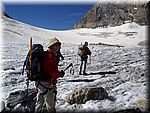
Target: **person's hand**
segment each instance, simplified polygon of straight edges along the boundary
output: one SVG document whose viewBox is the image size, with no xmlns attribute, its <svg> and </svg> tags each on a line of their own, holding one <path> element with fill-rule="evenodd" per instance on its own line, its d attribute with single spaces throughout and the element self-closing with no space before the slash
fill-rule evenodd
<svg viewBox="0 0 150 113">
<path fill-rule="evenodd" d="M 60 72 L 60 77 L 62 77 L 66 74 L 65 73 L 62 69 Z"/>
</svg>

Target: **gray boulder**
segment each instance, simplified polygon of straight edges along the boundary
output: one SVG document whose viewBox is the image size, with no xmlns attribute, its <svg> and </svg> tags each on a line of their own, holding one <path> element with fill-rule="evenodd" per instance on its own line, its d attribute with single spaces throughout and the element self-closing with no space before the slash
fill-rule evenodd
<svg viewBox="0 0 150 113">
<path fill-rule="evenodd" d="M 106 90 L 104 88 L 100 87 L 95 87 L 97 88 L 93 87 L 85 87 L 87 88 L 82 88 L 78 90 L 76 90 L 70 95 L 66 98 L 68 103 L 72 104 L 76 103 L 79 104 L 83 104 L 87 102 L 85 101 L 92 100 L 102 100 L 108 98 L 108 94 Z"/>
</svg>

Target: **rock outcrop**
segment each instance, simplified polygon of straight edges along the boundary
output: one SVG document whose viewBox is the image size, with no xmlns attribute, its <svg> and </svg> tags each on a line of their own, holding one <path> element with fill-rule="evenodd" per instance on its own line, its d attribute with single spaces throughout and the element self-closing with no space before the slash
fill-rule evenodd
<svg viewBox="0 0 150 113">
<path fill-rule="evenodd" d="M 29 89 L 28 92 L 28 96 L 27 94 L 27 90 L 22 90 L 16 91 L 11 93 L 7 99 L 7 102 L 2 104 L 6 104 L 6 106 L 4 105 L 3 107 L 5 108 L 0 112 L 3 113 L 33 113 L 34 111 L 36 97 L 36 93 L 37 93 L 35 89 Z M 97 100 L 110 99 L 110 96 L 109 98 L 108 94 L 104 88 L 100 87 L 95 88 L 93 87 L 88 87 L 86 88 L 82 88 L 78 90 L 77 90 L 71 94 L 71 95 L 67 97 L 68 99 L 67 101 L 71 104 L 78 103 L 76 104 L 80 104 L 84 103 L 89 100 Z M 112 113 L 143 113 L 138 107 L 137 108 L 125 109 L 118 111 L 113 111 Z M 100 113 L 110 113 L 109 111 L 103 111 Z M 41 112 L 44 113 L 45 113 L 45 111 Z M 146 112 L 147 113 L 150 111 Z"/>
<path fill-rule="evenodd" d="M 36 98 L 36 93 L 37 93 L 36 89 L 29 89 L 27 90 L 21 90 L 10 93 L 9 97 L 7 99 L 6 104 L 5 102 L 6 105 L 2 113 L 10 113 L 14 112 L 17 113 L 15 112 L 20 113 L 25 113 L 29 112 L 33 113 L 34 111 L 35 104 Z"/>
<path fill-rule="evenodd" d="M 127 21 L 132 22 L 134 22 L 140 25 L 146 25 L 148 24 L 147 15 L 148 8 L 146 3 L 140 4 L 123 4 L 107 3 L 103 4 L 99 3 L 97 3 L 90 9 L 84 17 L 82 17 L 79 23 L 73 26 L 75 27 L 72 28 L 95 28 L 99 27 L 116 26 L 121 25 L 127 22 Z"/>
<path fill-rule="evenodd" d="M 2 14 L 7 17 L 13 19 L 13 18 L 8 15 L 4 10 L 2 13 Z"/>
<path fill-rule="evenodd" d="M 97 88 L 93 87 L 85 87 L 87 88 L 82 88 L 78 90 L 75 90 L 72 94 L 67 97 L 66 98 L 68 103 L 72 104 L 76 103 L 79 104 L 83 104 L 87 102 L 85 101 L 92 100 L 102 100 L 108 98 L 108 94 L 104 88 L 100 87 L 95 87 Z"/>
</svg>

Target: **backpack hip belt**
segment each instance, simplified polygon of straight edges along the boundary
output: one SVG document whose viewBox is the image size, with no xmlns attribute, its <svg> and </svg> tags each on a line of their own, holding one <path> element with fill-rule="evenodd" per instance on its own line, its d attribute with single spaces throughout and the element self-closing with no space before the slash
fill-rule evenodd
<svg viewBox="0 0 150 113">
<path fill-rule="evenodd" d="M 39 85 L 43 87 L 45 88 L 43 89 L 47 89 L 42 93 L 43 95 L 47 94 L 47 92 L 52 90 L 53 89 L 55 90 L 52 92 L 57 93 L 56 86 L 52 86 L 51 88 L 49 87 L 44 86 L 40 81 L 39 81 L 37 85 L 35 86 L 38 87 Z"/>
</svg>

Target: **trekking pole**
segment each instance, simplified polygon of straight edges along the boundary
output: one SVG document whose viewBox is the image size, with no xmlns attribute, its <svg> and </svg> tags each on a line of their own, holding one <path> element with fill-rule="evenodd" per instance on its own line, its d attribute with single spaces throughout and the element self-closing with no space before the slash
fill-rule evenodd
<svg viewBox="0 0 150 113">
<path fill-rule="evenodd" d="M 74 65 L 71 63 L 62 71 L 65 71 L 70 67 Z"/>
<path fill-rule="evenodd" d="M 27 89 L 26 96 L 26 100 L 28 98 L 28 94 L 29 84 L 29 80 L 26 81 L 27 88 L 26 91 Z"/>
</svg>

